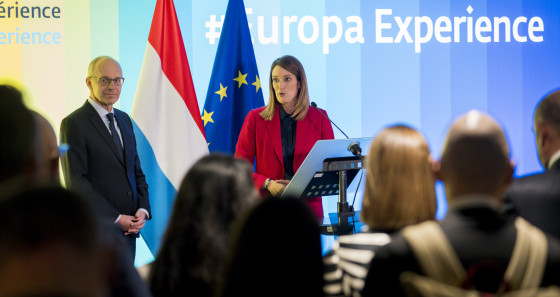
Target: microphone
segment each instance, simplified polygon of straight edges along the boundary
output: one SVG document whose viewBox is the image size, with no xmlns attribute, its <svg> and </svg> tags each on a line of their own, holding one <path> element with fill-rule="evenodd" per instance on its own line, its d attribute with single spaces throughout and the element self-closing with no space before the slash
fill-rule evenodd
<svg viewBox="0 0 560 297">
<path fill-rule="evenodd" d="M 355 156 L 357 156 L 361 158 L 363 158 L 361 154 L 362 152 L 359 142 L 352 142 L 347 149 Z M 331 122 L 347 139 L 351 139 L 347 136 L 348 135 L 341 130 L 329 117 L 318 108 L 316 103 L 315 102 L 311 102 L 311 106 L 318 110 L 321 114 Z"/>
</svg>

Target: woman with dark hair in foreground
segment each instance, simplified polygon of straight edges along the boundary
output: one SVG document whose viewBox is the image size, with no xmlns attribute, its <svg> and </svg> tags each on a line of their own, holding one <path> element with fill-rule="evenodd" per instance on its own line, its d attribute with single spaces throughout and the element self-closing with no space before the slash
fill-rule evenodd
<svg viewBox="0 0 560 297">
<path fill-rule="evenodd" d="M 239 296 L 250 297 L 264 296 L 271 297 L 289 296 L 316 297 L 323 296 L 322 288 L 323 284 L 322 274 L 323 270 L 320 234 L 319 226 L 315 216 L 307 205 L 302 200 L 293 198 L 269 198 L 261 202 L 248 216 L 242 225 L 238 223 L 234 231 L 234 247 L 226 274 L 224 287 L 219 291 L 218 297 L 235 297 Z"/>
<path fill-rule="evenodd" d="M 221 281 L 223 270 L 229 251 L 230 224 L 243 212 L 256 202 L 258 195 L 253 186 L 251 175 L 251 167 L 246 161 L 223 155 L 213 154 L 200 159 L 189 171 L 183 181 L 177 194 L 172 215 L 159 252 L 151 268 L 149 280 L 149 285 L 154 296 L 213 296 L 215 288 Z"/>
</svg>

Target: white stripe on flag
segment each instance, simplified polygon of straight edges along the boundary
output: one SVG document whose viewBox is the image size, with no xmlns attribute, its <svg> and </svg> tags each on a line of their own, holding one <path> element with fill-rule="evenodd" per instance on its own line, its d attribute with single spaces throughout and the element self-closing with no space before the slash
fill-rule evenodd
<svg viewBox="0 0 560 297">
<path fill-rule="evenodd" d="M 150 143 L 160 167 L 172 184 L 177 190 L 188 169 L 201 157 L 208 154 L 208 149 L 206 141 L 192 117 L 201 115 L 191 115 L 185 103 L 162 70 L 160 57 L 153 47 L 148 43 L 146 49 L 141 73 L 132 110 L 132 115 L 135 121 Z"/>
</svg>

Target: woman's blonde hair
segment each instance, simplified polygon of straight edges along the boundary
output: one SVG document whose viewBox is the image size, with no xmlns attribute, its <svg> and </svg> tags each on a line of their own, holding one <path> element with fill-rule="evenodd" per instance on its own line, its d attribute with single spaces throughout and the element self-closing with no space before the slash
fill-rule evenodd
<svg viewBox="0 0 560 297">
<path fill-rule="evenodd" d="M 292 115 L 296 120 L 300 120 L 304 119 L 309 108 L 309 98 L 307 82 L 304 68 L 298 59 L 288 54 L 277 59 L 272 63 L 269 78 L 269 93 L 270 91 L 269 101 L 265 109 L 259 115 L 264 119 L 270 121 L 273 117 L 277 103 L 278 103 L 275 92 L 273 87 L 272 74 L 273 69 L 277 66 L 279 66 L 290 72 L 296 77 L 300 87 L 298 93 L 296 100 L 295 109 Z"/>
<path fill-rule="evenodd" d="M 390 230 L 397 230 L 408 225 L 415 224 L 427 220 L 434 219 L 436 210 L 435 180 L 431 171 L 430 150 L 425 138 L 415 129 L 402 125 L 395 125 L 384 129 L 376 136 L 371 145 L 369 153 L 366 158 L 367 180 L 361 215 L 363 220 L 371 229 Z"/>
</svg>

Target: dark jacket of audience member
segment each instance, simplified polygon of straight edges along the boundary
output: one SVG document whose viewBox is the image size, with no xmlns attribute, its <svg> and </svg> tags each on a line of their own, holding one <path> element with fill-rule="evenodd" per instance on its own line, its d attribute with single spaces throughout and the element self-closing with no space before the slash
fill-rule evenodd
<svg viewBox="0 0 560 297">
<path fill-rule="evenodd" d="M 225 280 L 225 285 L 220 291 L 218 296 L 228 297 L 241 296 L 304 296 L 308 297 L 323 296 L 322 292 L 323 280 L 322 276 L 323 270 L 321 250 L 320 232 L 316 217 L 304 202 L 298 199 L 292 199 L 268 198 L 259 204 L 248 217 L 236 234 L 235 246 Z"/>
<path fill-rule="evenodd" d="M 201 159 L 189 170 L 178 191 L 169 224 L 165 234 L 161 248 L 151 268 L 149 280 L 153 296 L 212 296 L 216 287 L 222 280 L 223 272 L 226 260 L 229 254 L 229 243 L 230 225 L 239 214 L 250 208 L 258 199 L 258 195 L 253 186 L 250 166 L 248 162 L 224 155 L 214 154 Z"/>
<path fill-rule="evenodd" d="M 560 224 L 558 220 L 560 213 L 560 120 L 560 91 L 554 91 L 543 98 L 537 106 L 534 116 L 534 130 L 538 157 L 545 172 L 531 175 L 516 179 L 506 193 L 504 210 L 508 214 L 522 217 L 545 232 L 560 239 Z"/>
<path fill-rule="evenodd" d="M 515 216 L 520 216 L 526 219 L 532 224 L 544 231 L 560 240 L 560 223 L 558 219 L 560 215 L 560 161 L 558 161 L 549 169 L 543 173 L 523 177 L 514 181 L 506 194 L 506 204 L 505 208 L 506 213 Z"/>
</svg>

